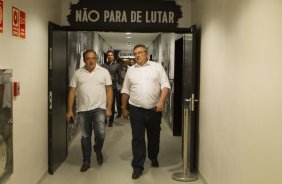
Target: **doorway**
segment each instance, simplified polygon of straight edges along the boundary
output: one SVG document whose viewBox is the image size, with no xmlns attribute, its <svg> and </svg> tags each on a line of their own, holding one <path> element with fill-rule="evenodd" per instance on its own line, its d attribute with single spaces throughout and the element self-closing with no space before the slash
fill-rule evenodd
<svg viewBox="0 0 282 184">
<path fill-rule="evenodd" d="M 97 64 L 102 64 L 104 61 L 104 53 L 108 50 L 114 50 L 99 34 L 94 31 L 72 31 L 66 28 L 60 27 L 50 23 L 52 25 L 49 29 L 49 89 L 48 93 L 49 95 L 49 118 L 48 122 L 49 136 L 49 173 L 53 174 L 60 164 L 64 161 L 67 156 L 68 142 L 71 138 L 70 136 L 74 134 L 75 130 L 69 127 L 65 119 L 67 91 L 69 80 L 75 70 L 81 67 L 83 63 L 82 60 L 82 54 L 86 49 L 91 48 L 97 52 L 98 56 Z M 175 61 L 174 57 L 175 41 L 176 38 L 183 38 L 187 35 L 193 35 L 192 28 L 188 31 L 181 33 L 162 33 L 156 38 L 151 45 L 148 45 L 149 54 L 153 60 L 162 63 L 169 77 L 172 86 L 175 86 L 174 82 L 175 78 L 174 77 L 179 74 L 173 71 L 175 62 L 184 62 L 182 61 Z M 167 98 L 164 113 L 164 120 L 169 124 L 173 124 L 173 108 L 177 108 L 179 111 L 183 111 L 181 106 L 175 107 L 172 106 L 174 98 L 172 94 Z M 61 80 L 57 80 L 53 77 L 57 75 L 64 76 Z M 172 40 L 168 35 L 170 34 L 175 35 Z M 61 94 L 59 98 L 55 98 L 57 93 Z M 182 54 L 185 55 L 185 51 L 183 46 Z M 56 92 L 54 88 L 55 86 L 59 87 Z M 55 62 L 59 62 L 60 64 L 55 64 Z M 192 62 L 192 58 L 188 61 Z M 59 128 L 58 124 L 62 125 Z M 166 35 L 162 37 L 161 34 Z M 191 78 L 190 80 L 195 80 Z"/>
</svg>

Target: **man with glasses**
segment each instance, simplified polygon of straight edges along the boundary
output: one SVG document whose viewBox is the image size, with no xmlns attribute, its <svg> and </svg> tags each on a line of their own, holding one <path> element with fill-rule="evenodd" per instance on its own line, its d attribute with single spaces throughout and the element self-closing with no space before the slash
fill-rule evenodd
<svg viewBox="0 0 282 184">
<path fill-rule="evenodd" d="M 72 121 L 74 117 L 73 112 L 73 104 L 75 96 L 77 97 L 78 122 L 80 125 L 82 132 L 82 136 L 81 141 L 83 157 L 83 164 L 80 170 L 81 172 L 85 172 L 90 168 L 91 158 L 91 151 L 92 149 L 91 140 L 92 128 L 94 131 L 94 135 L 95 135 L 93 148 L 96 153 L 97 161 L 98 165 L 102 165 L 103 161 L 102 149 L 104 141 L 105 135 L 105 122 L 106 116 L 108 117 L 112 115 L 112 110 L 111 112 L 113 95 L 112 86 L 112 82 L 111 77 L 108 71 L 96 63 L 97 55 L 94 50 L 86 50 L 83 54 L 83 58 L 85 66 L 75 71 L 75 72 L 70 83 L 68 101 L 68 110 L 66 116 L 68 122 Z"/>
<path fill-rule="evenodd" d="M 122 115 L 126 118 L 130 117 L 132 133 L 132 143 L 133 159 L 131 163 L 133 170 L 132 178 L 136 179 L 141 176 L 144 169 L 144 164 L 146 157 L 146 152 L 145 131 L 147 134 L 147 142 L 148 156 L 151 161 L 151 167 L 159 167 L 158 158 L 160 137 L 162 111 L 164 107 L 166 95 L 168 96 L 170 89 L 169 81 L 164 69 L 161 64 L 149 60 L 147 50 L 145 46 L 141 44 L 139 44 L 134 47 L 133 52 L 136 60 L 136 64 L 128 68 L 123 84 L 122 91 Z M 129 110 L 128 112 L 127 103 L 129 98 Z"/>
</svg>

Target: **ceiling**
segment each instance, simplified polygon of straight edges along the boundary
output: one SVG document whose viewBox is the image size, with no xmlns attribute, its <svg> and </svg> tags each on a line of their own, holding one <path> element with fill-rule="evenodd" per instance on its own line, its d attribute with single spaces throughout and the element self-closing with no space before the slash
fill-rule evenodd
<svg viewBox="0 0 282 184">
<path fill-rule="evenodd" d="M 127 34 L 126 32 L 96 32 L 115 50 L 128 51 L 132 51 L 133 47 L 137 44 L 144 44 L 145 46 L 149 46 L 155 39 L 160 33 L 137 33 L 132 32 L 131 34 Z M 131 38 L 126 38 L 129 37 Z"/>
</svg>

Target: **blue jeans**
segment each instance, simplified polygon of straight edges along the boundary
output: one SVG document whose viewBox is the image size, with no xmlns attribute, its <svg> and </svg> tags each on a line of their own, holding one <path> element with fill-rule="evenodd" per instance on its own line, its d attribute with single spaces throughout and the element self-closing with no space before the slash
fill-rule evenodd
<svg viewBox="0 0 282 184">
<path fill-rule="evenodd" d="M 78 121 L 81 127 L 82 135 L 81 142 L 83 157 L 83 161 L 89 161 L 90 163 L 91 157 L 91 151 L 92 149 L 91 142 L 92 128 L 94 131 L 94 136 L 95 134 L 94 141 L 95 143 L 93 147 L 95 152 L 100 152 L 103 146 L 104 141 L 105 137 L 105 121 L 106 119 L 105 114 L 105 110 L 100 108 L 96 108 L 96 109 L 88 111 L 79 112 L 78 115 Z"/>
<path fill-rule="evenodd" d="M 134 170 L 139 170 L 144 171 L 144 164 L 146 156 L 146 152 L 145 131 L 147 134 L 147 138 L 148 144 L 147 142 L 148 156 L 150 160 L 157 159 L 159 151 L 160 136 L 161 126 L 160 127 L 161 122 L 162 112 L 157 112 L 153 109 L 146 109 L 130 105 L 129 108 L 130 118 L 132 133 L 132 145 L 133 159 L 131 164 Z"/>
</svg>

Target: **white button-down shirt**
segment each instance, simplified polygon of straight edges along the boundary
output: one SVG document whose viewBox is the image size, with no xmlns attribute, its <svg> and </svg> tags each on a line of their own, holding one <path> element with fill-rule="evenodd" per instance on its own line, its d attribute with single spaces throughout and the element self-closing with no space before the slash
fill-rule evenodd
<svg viewBox="0 0 282 184">
<path fill-rule="evenodd" d="M 87 111 L 92 110 L 96 108 L 99 108 L 106 109 L 106 91 L 105 86 L 107 85 L 111 85 L 112 81 L 109 72 L 104 68 L 103 68 L 97 64 L 95 68 L 91 73 L 85 69 L 85 67 L 82 68 L 75 71 L 74 75 L 70 83 L 70 87 L 75 87 L 77 90 L 77 100 L 78 112 L 83 111 Z"/>
<path fill-rule="evenodd" d="M 130 96 L 129 101 L 130 104 L 135 106 L 140 107 L 147 109 L 151 109 L 157 106 L 155 105 L 159 100 L 162 88 L 169 88 L 170 90 L 170 85 L 165 71 L 161 64 L 154 62 L 148 60 L 143 66 L 136 64 L 128 68 L 124 81 L 121 93 L 125 93 Z"/>
</svg>

